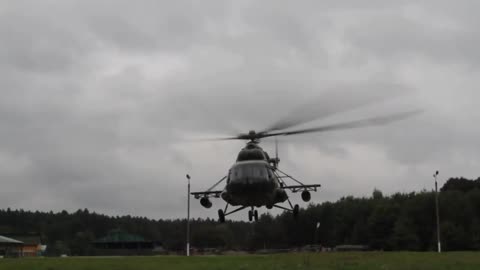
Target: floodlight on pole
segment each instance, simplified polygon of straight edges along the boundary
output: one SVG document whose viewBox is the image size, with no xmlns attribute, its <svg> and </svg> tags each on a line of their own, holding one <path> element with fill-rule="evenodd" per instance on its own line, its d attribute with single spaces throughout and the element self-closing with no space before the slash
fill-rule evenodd
<svg viewBox="0 0 480 270">
<path fill-rule="evenodd" d="M 438 253 L 441 253 L 441 249 L 440 230 L 440 224 L 439 211 L 438 192 L 437 181 L 437 177 L 439 173 L 438 170 L 437 170 L 433 176 L 435 180 L 435 198 L 436 214 L 437 240 L 437 249 Z"/>
<path fill-rule="evenodd" d="M 318 230 L 320 227 L 320 222 L 317 222 L 316 225 L 315 230 L 314 241 L 314 245 L 317 245 L 318 243 Z"/>
<path fill-rule="evenodd" d="M 187 230 L 186 252 L 186 256 L 190 256 L 190 175 L 186 173 L 186 177 L 188 181 L 187 194 Z"/>
</svg>

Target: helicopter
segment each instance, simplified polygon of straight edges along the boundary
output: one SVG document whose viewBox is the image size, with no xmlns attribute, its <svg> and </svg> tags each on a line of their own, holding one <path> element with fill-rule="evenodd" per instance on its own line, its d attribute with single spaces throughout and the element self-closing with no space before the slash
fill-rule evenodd
<svg viewBox="0 0 480 270">
<path fill-rule="evenodd" d="M 238 154 L 235 162 L 228 171 L 227 175 L 223 177 L 206 191 L 189 193 L 199 200 L 202 206 L 206 208 L 212 208 L 211 198 L 222 198 L 226 203 L 225 209 L 218 209 L 218 219 L 220 223 L 225 223 L 225 217 L 249 207 L 248 216 L 249 221 L 258 221 L 258 211 L 254 208 L 259 208 L 264 206 L 268 209 L 276 208 L 291 212 L 296 219 L 299 214 L 299 204 L 293 205 L 286 191 L 288 190 L 294 193 L 301 192 L 301 197 L 304 202 L 309 202 L 311 198 L 311 192 L 315 192 L 322 186 L 318 184 L 306 184 L 279 169 L 278 144 L 277 137 L 319 132 L 323 132 L 384 125 L 410 117 L 421 112 L 420 110 L 413 110 L 389 115 L 333 124 L 310 128 L 283 131 L 303 122 L 279 122 L 271 127 L 259 132 L 253 130 L 232 137 L 218 138 L 208 140 L 243 140 L 247 141 L 246 145 Z M 275 157 L 271 158 L 259 145 L 260 140 L 268 137 L 275 137 Z M 225 181 L 227 185 L 222 189 L 214 189 Z M 237 206 L 234 210 L 228 211 L 228 206 Z M 289 202 L 286 206 L 279 204 Z M 290 186 L 287 181 L 293 182 Z"/>
</svg>

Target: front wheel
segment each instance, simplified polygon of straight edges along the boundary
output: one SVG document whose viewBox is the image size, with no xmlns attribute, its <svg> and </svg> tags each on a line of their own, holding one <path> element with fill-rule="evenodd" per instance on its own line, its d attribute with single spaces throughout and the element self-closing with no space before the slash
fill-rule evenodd
<svg viewBox="0 0 480 270">
<path fill-rule="evenodd" d="M 296 220 L 298 218 L 299 212 L 299 207 L 297 203 L 293 208 L 293 216 Z"/>
<path fill-rule="evenodd" d="M 254 212 L 254 220 L 257 221 L 258 221 L 258 212 L 256 209 Z"/>
<path fill-rule="evenodd" d="M 248 212 L 248 216 L 250 223 L 253 219 L 253 211 L 249 210 Z"/>
<path fill-rule="evenodd" d="M 225 215 L 223 211 L 224 210 L 219 209 L 218 211 L 219 221 L 220 223 L 224 223 L 225 221 Z"/>
</svg>

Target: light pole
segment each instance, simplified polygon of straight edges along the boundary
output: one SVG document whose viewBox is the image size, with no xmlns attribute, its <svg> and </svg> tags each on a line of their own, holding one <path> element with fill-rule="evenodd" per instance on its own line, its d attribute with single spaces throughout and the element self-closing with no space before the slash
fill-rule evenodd
<svg viewBox="0 0 480 270">
<path fill-rule="evenodd" d="M 437 249 L 438 253 L 441 253 L 441 249 L 440 230 L 439 206 L 438 199 L 438 194 L 437 181 L 437 177 L 439 173 L 437 170 L 433 176 L 435 180 L 435 198 L 436 212 L 436 216 L 437 234 Z"/>
<path fill-rule="evenodd" d="M 186 174 L 186 177 L 188 181 L 187 202 L 187 233 L 186 250 L 186 256 L 190 256 L 190 178 L 189 174 Z"/>
<path fill-rule="evenodd" d="M 317 246 L 318 244 L 318 230 L 320 226 L 320 222 L 317 222 L 316 225 L 315 232 L 314 241 L 314 245 Z"/>
</svg>

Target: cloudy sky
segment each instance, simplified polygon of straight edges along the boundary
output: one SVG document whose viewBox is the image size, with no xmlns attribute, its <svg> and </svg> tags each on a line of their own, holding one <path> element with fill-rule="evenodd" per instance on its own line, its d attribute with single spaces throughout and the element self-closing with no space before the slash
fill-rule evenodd
<svg viewBox="0 0 480 270">
<path fill-rule="evenodd" d="M 324 187 L 312 197 L 315 202 L 338 199 L 345 195 L 369 196 L 375 187 L 387 193 L 432 189 L 434 170 L 440 170 L 440 185 L 450 176 L 478 177 L 480 165 L 480 111 L 478 107 L 480 75 L 480 26 L 478 1 L 342 1 L 68 1 L 16 1 L 0 0 L 0 208 L 20 208 L 32 210 L 74 210 L 82 208 L 113 215 L 127 214 L 155 218 L 174 218 L 185 216 L 186 172 L 192 176 L 192 190 L 204 190 L 225 175 L 244 143 L 240 141 L 218 142 L 196 142 L 192 138 L 231 135 L 252 129 L 261 130 L 282 119 L 293 117 L 306 106 L 310 112 L 327 111 L 362 95 L 396 92 L 395 98 L 379 99 L 374 103 L 309 122 L 305 127 L 417 109 L 426 110 L 422 115 L 381 127 L 280 138 L 280 168 L 307 183 L 320 183 Z M 225 205 L 219 201 L 209 210 L 202 209 L 195 200 L 192 212 L 193 217 L 215 216 L 216 209 Z M 261 145 L 269 152 L 273 149 L 272 140 L 264 140 Z M 239 213 L 235 218 L 244 218 L 247 214 Z"/>
</svg>

